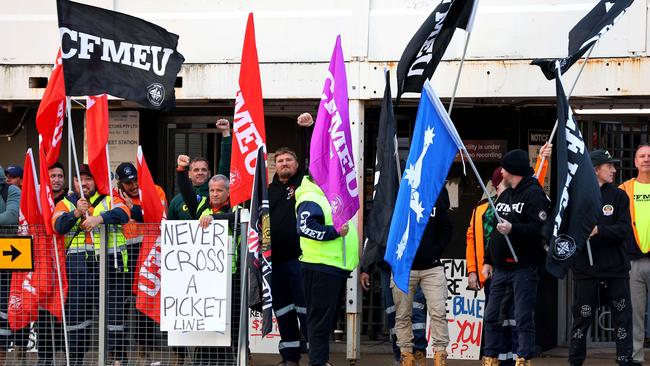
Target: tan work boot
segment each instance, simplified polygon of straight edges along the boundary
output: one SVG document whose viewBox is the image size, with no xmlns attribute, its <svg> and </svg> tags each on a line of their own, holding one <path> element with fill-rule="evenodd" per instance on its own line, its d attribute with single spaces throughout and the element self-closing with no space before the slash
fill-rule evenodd
<svg viewBox="0 0 650 366">
<path fill-rule="evenodd" d="M 446 351 L 436 351 L 434 354 L 434 366 L 446 366 L 447 364 L 447 356 L 448 356 Z"/>
<path fill-rule="evenodd" d="M 518 357 L 516 360 L 515 366 L 533 366 L 532 360 L 526 360 L 526 359 L 522 357 Z"/>
<path fill-rule="evenodd" d="M 418 350 L 419 351 L 415 351 L 414 355 L 415 363 L 417 366 L 426 366 L 426 355 L 424 351 Z"/>
<path fill-rule="evenodd" d="M 401 363 L 402 366 L 415 366 L 414 363 L 415 360 L 412 352 L 402 352 L 401 357 L 402 358 Z"/>
<path fill-rule="evenodd" d="M 498 366 L 499 360 L 498 362 L 498 358 L 494 357 L 492 357 L 484 356 L 481 364 L 483 366 Z"/>
</svg>

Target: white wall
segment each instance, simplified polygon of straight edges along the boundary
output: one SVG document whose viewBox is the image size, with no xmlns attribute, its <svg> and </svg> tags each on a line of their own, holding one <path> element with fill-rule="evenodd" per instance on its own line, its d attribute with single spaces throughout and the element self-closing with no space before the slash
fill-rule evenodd
<svg viewBox="0 0 650 366">
<path fill-rule="evenodd" d="M 186 64 L 181 72 L 185 86 L 177 91 L 179 99 L 231 99 L 235 91 L 239 62 L 247 13 L 252 10 L 255 15 L 258 52 L 262 70 L 263 90 L 267 98 L 316 98 L 322 88 L 323 64 L 329 60 L 336 34 L 342 33 L 344 51 L 351 76 L 350 92 L 361 98 L 380 98 L 383 85 L 381 70 L 386 66 L 393 69 L 409 39 L 435 6 L 438 1 L 394 0 L 267 1 L 165 0 L 95 0 L 83 2 L 127 13 L 154 22 L 179 35 L 179 51 L 186 57 Z M 537 57 L 558 57 L 566 55 L 568 30 L 598 1 L 590 0 L 481 0 L 468 52 L 468 70 L 464 71 L 459 96 L 554 96 L 553 84 L 546 82 L 536 68 L 527 65 L 529 59 Z M 5 35 L 0 50 L 0 99 L 38 99 L 43 90 L 27 88 L 27 78 L 31 76 L 47 76 L 57 48 L 58 39 L 55 0 L 4 0 L 0 12 L 0 34 Z M 607 33 L 594 52 L 592 57 L 623 58 L 625 74 L 596 64 L 587 70 L 584 79 L 603 79 L 599 73 L 608 72 L 607 80 L 626 93 L 615 95 L 650 95 L 648 87 L 638 82 L 647 68 L 648 31 L 647 22 L 649 0 L 637 0 L 611 32 Z M 444 61 L 433 79 L 443 97 L 450 94 L 457 63 Z M 465 33 L 458 30 L 443 60 L 457 60 L 461 56 Z M 587 81 L 577 95 L 603 95 L 604 89 Z"/>
</svg>

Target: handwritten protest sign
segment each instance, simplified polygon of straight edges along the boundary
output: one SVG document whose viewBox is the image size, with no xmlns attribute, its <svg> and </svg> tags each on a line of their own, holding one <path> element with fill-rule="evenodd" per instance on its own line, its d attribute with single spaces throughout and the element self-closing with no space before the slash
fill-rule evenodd
<svg viewBox="0 0 650 366">
<path fill-rule="evenodd" d="M 227 293 L 228 273 L 231 269 L 229 256 L 227 221 L 216 220 L 203 230 L 197 221 L 162 221 L 162 240 L 161 253 L 162 257 L 161 286 L 161 331 L 208 331 L 225 332 L 227 316 Z"/>
<path fill-rule="evenodd" d="M 277 354 L 280 340 L 280 335 L 276 317 L 274 315 L 272 320 L 273 324 L 271 332 L 266 337 L 262 337 L 262 314 L 257 311 L 249 310 L 249 328 L 248 332 L 249 336 L 249 345 L 251 353 L 260 354 Z"/>
<path fill-rule="evenodd" d="M 448 294 L 446 306 L 450 342 L 446 350 L 450 359 L 479 359 L 482 338 L 483 318 L 485 307 L 485 301 L 484 292 L 468 290 L 466 261 L 458 259 L 442 259 L 447 280 Z M 429 331 L 429 319 L 427 315 L 427 338 L 428 342 L 427 357 L 433 358 L 432 340 Z"/>
</svg>

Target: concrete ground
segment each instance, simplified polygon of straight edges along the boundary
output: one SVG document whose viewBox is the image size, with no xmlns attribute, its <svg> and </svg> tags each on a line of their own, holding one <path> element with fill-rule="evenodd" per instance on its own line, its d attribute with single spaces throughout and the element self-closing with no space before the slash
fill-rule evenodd
<svg viewBox="0 0 650 366">
<path fill-rule="evenodd" d="M 347 361 L 344 346 L 345 345 L 333 344 L 330 362 L 335 366 L 393 366 L 393 359 L 391 354 L 387 353 L 385 347 L 374 347 L 369 344 L 362 344 L 361 358 L 355 362 Z M 615 352 L 614 348 L 591 348 L 587 350 L 588 357 L 584 365 L 594 366 L 609 365 L 614 365 Z M 535 365 L 553 366 L 560 365 L 567 365 L 568 348 L 556 348 L 542 354 L 539 358 L 534 361 Z M 252 359 L 254 366 L 275 366 L 280 360 L 279 355 L 271 355 L 253 354 Z M 448 366 L 476 366 L 480 365 L 480 361 L 454 360 L 448 360 Z M 304 357 L 300 365 L 306 366 L 308 359 Z M 428 366 L 433 366 L 433 359 L 428 359 Z"/>
</svg>

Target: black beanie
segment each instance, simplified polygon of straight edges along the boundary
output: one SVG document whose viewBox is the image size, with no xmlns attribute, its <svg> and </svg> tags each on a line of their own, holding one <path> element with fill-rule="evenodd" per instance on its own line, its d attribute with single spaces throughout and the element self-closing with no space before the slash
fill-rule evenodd
<svg viewBox="0 0 650 366">
<path fill-rule="evenodd" d="M 534 171 L 529 162 L 528 154 L 526 151 L 519 149 L 514 150 L 510 151 L 502 158 L 501 165 L 507 172 L 513 175 L 525 177 L 534 175 Z"/>
</svg>

